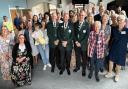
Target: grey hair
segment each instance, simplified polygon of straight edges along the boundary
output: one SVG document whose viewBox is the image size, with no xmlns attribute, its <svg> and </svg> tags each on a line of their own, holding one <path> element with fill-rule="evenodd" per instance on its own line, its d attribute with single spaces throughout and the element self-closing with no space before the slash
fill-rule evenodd
<svg viewBox="0 0 128 89">
<path fill-rule="evenodd" d="M 94 24 L 98 24 L 99 26 L 100 29 L 101 27 L 101 22 L 99 21 L 95 21 Z"/>
</svg>

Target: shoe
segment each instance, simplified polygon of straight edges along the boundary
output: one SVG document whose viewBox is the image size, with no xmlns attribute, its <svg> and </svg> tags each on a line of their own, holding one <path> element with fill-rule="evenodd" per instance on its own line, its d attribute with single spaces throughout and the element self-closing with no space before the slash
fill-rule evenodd
<svg viewBox="0 0 128 89">
<path fill-rule="evenodd" d="M 46 70 L 47 65 L 44 65 L 43 70 Z"/>
<path fill-rule="evenodd" d="M 88 76 L 89 80 L 90 78 L 91 80 L 93 73 L 90 72 Z"/>
<path fill-rule="evenodd" d="M 119 80 L 119 75 L 115 75 L 115 79 L 114 77 L 115 82 L 118 82 Z"/>
<path fill-rule="evenodd" d="M 100 81 L 99 77 L 99 73 L 97 72 L 95 72 L 95 78 L 98 83 Z"/>
<path fill-rule="evenodd" d="M 81 69 L 76 67 L 73 71 L 74 72 L 76 72 Z"/>
<path fill-rule="evenodd" d="M 100 72 L 104 72 L 104 69 L 102 68 L 100 68 Z"/>
<path fill-rule="evenodd" d="M 83 77 L 86 76 L 86 72 L 84 71 L 82 71 L 82 75 Z"/>
<path fill-rule="evenodd" d="M 52 66 L 51 71 L 52 72 L 54 72 L 54 68 Z"/>
<path fill-rule="evenodd" d="M 71 73 L 69 69 L 67 69 L 67 74 L 70 75 L 71 75 Z"/>
<path fill-rule="evenodd" d="M 49 67 L 51 67 L 51 64 L 49 63 L 46 65 Z"/>
<path fill-rule="evenodd" d="M 95 77 L 96 81 L 99 82 L 100 80 L 98 75 L 96 76 Z"/>
<path fill-rule="evenodd" d="M 113 77 L 112 73 L 109 73 L 109 72 L 104 76 L 107 78 L 112 78 Z"/>
<path fill-rule="evenodd" d="M 59 73 L 61 76 L 63 73 L 62 69 Z"/>
</svg>

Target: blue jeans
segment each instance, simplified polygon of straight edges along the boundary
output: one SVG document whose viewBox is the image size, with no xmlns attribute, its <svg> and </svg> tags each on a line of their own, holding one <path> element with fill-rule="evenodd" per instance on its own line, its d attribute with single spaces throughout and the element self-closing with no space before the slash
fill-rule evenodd
<svg viewBox="0 0 128 89">
<path fill-rule="evenodd" d="M 49 45 L 45 45 L 45 48 L 41 47 L 43 46 L 39 44 L 40 45 L 37 45 L 38 50 L 41 56 L 41 58 L 43 61 L 44 65 L 48 64 L 49 62 Z"/>
</svg>

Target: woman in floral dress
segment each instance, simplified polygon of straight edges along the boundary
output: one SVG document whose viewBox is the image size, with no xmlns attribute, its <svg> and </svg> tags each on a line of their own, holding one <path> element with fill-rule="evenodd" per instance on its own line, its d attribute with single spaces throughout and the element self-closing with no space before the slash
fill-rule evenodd
<svg viewBox="0 0 128 89">
<path fill-rule="evenodd" d="M 13 83 L 17 86 L 22 86 L 26 84 L 31 84 L 31 69 L 30 60 L 32 60 L 32 53 L 31 55 L 32 50 L 30 44 L 25 41 L 25 36 L 22 34 L 21 33 L 18 37 L 19 42 L 16 44 L 15 45 L 13 48 L 12 53 L 13 60 L 12 67 L 12 71 L 11 69 L 12 73 L 12 79 Z"/>
<path fill-rule="evenodd" d="M 9 33 L 7 27 L 3 26 L 2 29 L 2 34 L 0 36 L 0 65 L 3 79 L 6 80 L 10 80 L 10 67 L 12 63 L 11 53 L 11 49 L 9 43 L 10 45 L 10 38 Z"/>
</svg>

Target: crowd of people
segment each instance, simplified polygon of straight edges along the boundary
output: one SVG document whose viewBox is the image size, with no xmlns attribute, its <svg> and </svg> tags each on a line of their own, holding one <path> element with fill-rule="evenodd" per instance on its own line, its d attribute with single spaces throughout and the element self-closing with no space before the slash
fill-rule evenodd
<svg viewBox="0 0 128 89">
<path fill-rule="evenodd" d="M 94 6 L 89 9 L 82 9 L 77 12 L 71 10 L 67 12 L 60 13 L 59 11 L 49 14 L 48 12 L 44 13 L 44 17 L 42 14 L 30 16 L 30 18 L 26 18 L 26 16 L 19 16 L 19 12 L 14 20 L 13 24 L 15 29 L 14 30 L 11 24 L 8 20 L 7 16 L 3 16 L 3 21 L 1 29 L 0 42 L 0 64 L 1 68 L 2 76 L 4 80 L 11 80 L 17 86 L 22 86 L 26 84 L 31 84 L 31 74 L 34 68 L 33 64 L 38 64 L 40 59 L 42 59 L 43 66 L 43 70 L 46 70 L 48 66 L 51 68 L 51 72 L 54 73 L 56 66 L 60 71 L 59 73 L 61 76 L 66 69 L 68 75 L 71 75 L 70 68 L 72 52 L 73 50 L 75 54 L 76 63 L 75 67 L 72 72 L 78 72 L 82 66 L 81 73 L 83 77 L 87 75 L 87 68 L 89 71 L 88 78 L 91 79 L 94 71 L 95 78 L 98 83 L 100 80 L 99 75 L 99 71 L 104 72 L 105 70 L 108 71 L 105 75 L 106 78 L 110 78 L 114 76 L 115 83 L 119 80 L 120 76 L 120 70 L 122 66 L 124 67 L 126 63 L 127 44 L 128 40 L 128 21 L 127 17 L 126 12 L 119 7 L 117 11 L 113 10 L 110 11 L 105 9 L 103 5 L 100 5 L 97 13 Z M 115 75 L 113 75 L 113 68 L 115 68 Z"/>
</svg>

